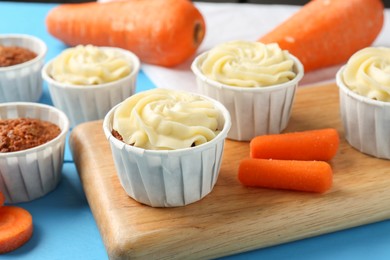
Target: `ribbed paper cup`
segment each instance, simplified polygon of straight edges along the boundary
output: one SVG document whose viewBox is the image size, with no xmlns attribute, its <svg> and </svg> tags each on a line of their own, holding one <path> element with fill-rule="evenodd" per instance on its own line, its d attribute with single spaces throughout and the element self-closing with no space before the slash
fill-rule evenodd
<svg viewBox="0 0 390 260">
<path fill-rule="evenodd" d="M 26 102 L 34 102 L 38 101 L 42 94 L 42 85 L 41 70 L 43 66 L 46 53 L 47 53 L 47 46 L 43 41 L 36 37 L 30 35 L 16 34 L 5 35 L 0 35 L 0 45 L 7 46 L 18 46 L 32 51 L 37 54 L 37 57 L 29 61 L 16 65 L 5 67 L 0 67 L 0 103 L 21 101 Z"/>
<path fill-rule="evenodd" d="M 232 121 L 232 127 L 228 134 L 229 139 L 241 141 L 248 141 L 257 135 L 274 134 L 279 133 L 286 128 L 289 120 L 297 86 L 303 76 L 304 72 L 302 64 L 298 59 L 291 55 L 290 56 L 294 61 L 294 70 L 297 74 L 295 78 L 289 82 L 272 86 L 251 88 L 238 87 L 226 85 L 208 78 L 202 72 L 200 68 L 207 55 L 207 51 L 197 57 L 193 62 L 191 68 L 196 77 L 197 84 L 199 92 L 215 99 L 224 104 L 230 113 Z"/>
<path fill-rule="evenodd" d="M 390 103 L 371 99 L 358 94 L 349 89 L 345 84 L 342 76 L 345 66 L 338 71 L 336 77 L 336 81 L 339 88 L 340 102 L 340 112 L 345 134 L 345 138 L 350 145 L 361 152 L 376 157 L 386 159 L 390 159 Z"/>
<path fill-rule="evenodd" d="M 135 93 L 136 83 L 137 76 L 140 68 L 140 62 L 138 57 L 131 52 L 120 48 L 108 47 L 99 47 L 99 48 L 118 51 L 127 59 L 132 63 L 132 70 L 130 74 L 125 77 L 113 82 L 91 86 L 66 84 L 58 82 L 52 78 L 49 74 L 50 67 L 52 66 L 53 60 L 49 61 L 42 69 L 42 77 L 48 84 L 49 90 L 54 106 L 64 111 L 67 116 L 69 117 L 72 127 L 84 122 L 103 119 L 109 110 L 114 106 Z"/>
<path fill-rule="evenodd" d="M 64 150 L 67 133 L 69 129 L 69 121 L 63 112 L 51 106 L 41 104 L 24 102 L 12 102 L 0 104 L 0 119 L 27 118 L 35 118 L 53 123 L 60 127 L 61 133 L 54 139 L 46 143 L 36 147 L 16 152 L 0 153 L 0 190 L 5 195 L 7 203 L 14 203 L 30 201 L 43 196 L 54 189 L 60 181 L 64 155 Z"/>
<path fill-rule="evenodd" d="M 204 97 L 214 103 L 216 108 L 220 111 L 219 126 L 220 132 L 215 138 L 208 142 L 198 146 L 184 149 L 172 150 L 148 150 L 128 145 L 117 139 L 112 134 L 113 117 L 116 106 L 108 113 L 104 120 L 103 126 L 104 132 L 111 146 L 112 154 L 119 179 L 122 186 L 128 195 L 138 202 L 154 207 L 174 207 L 187 205 L 198 201 L 211 192 L 218 178 L 224 147 L 224 142 L 231 125 L 230 117 L 229 113 L 223 105 L 214 100 Z"/>
</svg>

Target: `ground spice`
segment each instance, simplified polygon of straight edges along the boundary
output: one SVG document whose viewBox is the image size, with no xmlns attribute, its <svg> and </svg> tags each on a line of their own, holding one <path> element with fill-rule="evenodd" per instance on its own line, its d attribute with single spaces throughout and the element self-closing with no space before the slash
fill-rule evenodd
<svg viewBox="0 0 390 260">
<path fill-rule="evenodd" d="M 19 151 L 35 147 L 45 143 L 53 139 L 60 134 L 61 131 L 59 127 L 53 123 L 37 119 L 25 118 L 19 118 L 15 119 L 0 119 L 0 153 L 12 152 Z"/>
<path fill-rule="evenodd" d="M 0 67 L 6 67 L 15 65 L 23 63 L 33 59 L 37 56 L 37 54 L 25 48 L 20 47 L 16 46 L 1 46 L 0 44 Z"/>
</svg>

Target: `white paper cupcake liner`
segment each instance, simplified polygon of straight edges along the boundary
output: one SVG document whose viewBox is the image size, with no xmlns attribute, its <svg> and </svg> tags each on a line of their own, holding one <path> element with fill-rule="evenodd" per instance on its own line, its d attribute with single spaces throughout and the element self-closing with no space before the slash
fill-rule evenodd
<svg viewBox="0 0 390 260">
<path fill-rule="evenodd" d="M 206 77 L 201 71 L 200 66 L 207 55 L 207 52 L 198 56 L 192 64 L 191 68 L 196 77 L 199 92 L 215 99 L 224 104 L 230 113 L 232 120 L 232 127 L 228 134 L 229 139 L 241 141 L 248 141 L 258 135 L 273 134 L 279 133 L 286 128 L 289 120 L 297 86 L 304 74 L 302 65 L 298 59 L 290 55 L 295 62 L 294 69 L 297 73 L 297 76 L 289 82 L 273 86 L 258 88 L 247 88 L 230 86 L 217 82 Z"/>
<path fill-rule="evenodd" d="M 130 52 L 122 49 L 110 47 L 100 47 L 104 49 L 114 49 L 121 52 L 131 61 L 133 68 L 132 72 L 127 76 L 114 82 L 93 86 L 80 86 L 60 83 L 51 78 L 48 72 L 53 60 L 47 63 L 42 70 L 42 77 L 48 84 L 49 90 L 54 106 L 65 112 L 69 119 L 72 127 L 84 122 L 103 119 L 110 109 L 122 101 L 135 93 L 136 83 L 137 76 L 140 68 L 140 62 L 137 56 Z"/>
<path fill-rule="evenodd" d="M 23 102 L 15 102 L 13 103 L 6 103 L 0 104 L 0 119 L 7 119 L 24 117 L 27 118 L 35 118 L 51 122 L 59 126 L 61 130 L 61 134 L 54 139 L 42 145 L 22 151 L 5 153 L 0 153 L 0 190 L 5 195 L 7 203 L 16 203 L 30 201 L 43 196 L 54 189 L 55 189 L 61 178 L 61 174 L 63 162 L 66 137 L 69 127 L 69 121 L 64 113 L 50 106 L 40 104 Z"/>
<path fill-rule="evenodd" d="M 0 35 L 0 45 L 7 46 L 16 46 L 28 49 L 36 53 L 37 57 L 25 63 L 7 67 L 0 67 L 0 103 L 5 102 L 13 102 L 17 101 L 32 102 L 38 101 L 42 93 L 42 83 L 41 70 L 43 66 L 47 48 L 46 44 L 41 40 L 33 36 L 25 35 L 12 34 L 8 35 Z"/>
<path fill-rule="evenodd" d="M 336 76 L 336 81 L 339 88 L 340 102 L 340 112 L 345 134 L 345 138 L 350 145 L 361 152 L 376 157 L 386 159 L 390 159 L 390 103 L 386 102 L 378 101 L 362 96 L 350 90 L 344 83 L 342 79 L 342 74 L 345 67 L 342 67 L 338 72 Z"/>
<path fill-rule="evenodd" d="M 221 112 L 221 116 L 219 124 L 222 130 L 215 138 L 208 142 L 199 146 L 185 149 L 156 151 L 157 150 L 146 150 L 128 145 L 117 139 L 111 134 L 113 116 L 116 106 L 111 110 L 104 119 L 103 128 L 106 136 L 110 144 L 116 169 L 121 185 L 129 196 L 141 203 L 154 207 L 174 207 L 187 205 L 198 201 L 211 192 L 218 178 L 224 146 L 224 142 L 231 125 L 230 117 L 229 113 L 223 105 L 213 100 L 216 106 Z"/>
</svg>

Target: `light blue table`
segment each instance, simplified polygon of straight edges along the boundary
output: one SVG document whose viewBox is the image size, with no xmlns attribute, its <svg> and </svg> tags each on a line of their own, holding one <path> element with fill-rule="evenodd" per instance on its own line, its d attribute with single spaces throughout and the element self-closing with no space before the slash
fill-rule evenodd
<svg viewBox="0 0 390 260">
<path fill-rule="evenodd" d="M 102 240 L 85 196 L 74 164 L 68 146 L 66 149 L 62 180 L 56 190 L 42 198 L 28 203 L 18 204 L 31 212 L 34 222 L 34 233 L 32 239 L 22 247 L 8 254 L 0 255 L 0 259 L 51 259 L 108 259 Z M 390 220 L 307 239 L 227 257 L 223 259 L 375 259 L 390 259 Z M 0 2 L 0 34 L 17 33 L 22 33 L 34 35 L 45 41 L 48 46 L 47 61 L 60 53 L 66 46 L 52 37 L 46 32 L 44 20 L 48 11 L 56 5 L 50 4 L 16 3 L 8 2 Z M 141 72 L 138 78 L 137 91 L 149 89 L 154 87 L 153 83 Z M 49 93 L 45 85 L 43 95 L 40 102 L 52 105 Z"/>
</svg>

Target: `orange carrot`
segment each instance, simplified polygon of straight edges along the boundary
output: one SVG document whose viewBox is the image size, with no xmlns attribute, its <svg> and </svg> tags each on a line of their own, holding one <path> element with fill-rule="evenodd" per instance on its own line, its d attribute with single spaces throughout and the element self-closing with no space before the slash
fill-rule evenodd
<svg viewBox="0 0 390 260">
<path fill-rule="evenodd" d="M 269 135 L 259 136 L 252 139 L 250 143 L 250 157 L 253 158 L 269 159 L 292 160 L 318 160 L 327 161 L 332 159 L 337 153 L 339 145 L 339 136 L 337 130 L 330 128 L 325 129 L 311 130 L 308 131 Z"/>
<path fill-rule="evenodd" d="M 31 237 L 33 232 L 33 228 L 32 217 L 30 213 L 24 209 L 19 207 L 11 206 L 4 206 L 0 208 L 0 253 L 4 253 L 12 251 L 18 248 L 27 242 Z"/>
<path fill-rule="evenodd" d="M 321 161 L 305 161 L 283 160 L 251 159 L 245 159 L 240 162 L 238 174 L 239 181 L 246 186 L 293 190 L 322 193 L 330 189 L 332 182 L 332 169 L 328 163 Z"/>
<path fill-rule="evenodd" d="M 0 190 L 0 207 L 4 205 L 5 201 L 5 199 L 4 195 Z"/>
<path fill-rule="evenodd" d="M 303 64 L 306 71 L 322 68 L 343 63 L 347 61 L 351 55 L 362 48 L 370 46 L 377 37 L 382 28 L 384 19 L 384 8 L 382 0 L 312 0 L 289 18 L 267 34 L 261 37 L 259 41 L 266 43 L 277 42 L 282 49 L 287 50 L 299 59 Z"/>
<path fill-rule="evenodd" d="M 63 4 L 51 10 L 46 17 L 46 25 L 50 34 L 71 46 L 91 44 L 97 46 L 109 46 L 118 47 L 132 51 L 145 63 L 167 66 L 174 66 L 180 64 L 193 55 L 204 38 L 205 30 L 205 22 L 199 10 L 188 0 L 131 0 L 102 3 L 96 2 L 73 4 Z"/>
<path fill-rule="evenodd" d="M 5 198 L 2 192 L 0 190 L 0 207 L 4 205 L 5 201 Z"/>
</svg>

